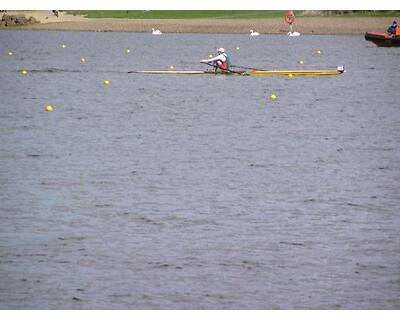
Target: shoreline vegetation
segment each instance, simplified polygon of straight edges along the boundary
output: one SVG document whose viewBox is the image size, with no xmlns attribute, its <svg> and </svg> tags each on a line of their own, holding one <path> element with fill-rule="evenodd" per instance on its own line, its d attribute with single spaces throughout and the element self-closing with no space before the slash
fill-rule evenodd
<svg viewBox="0 0 400 320">
<path fill-rule="evenodd" d="M 202 19 L 206 18 L 219 19 L 259 19 L 282 18 L 286 15 L 288 11 L 280 10 L 152 10 L 110 10 L 106 11 L 96 10 L 89 10 L 87 11 L 66 11 L 71 14 L 84 16 L 88 18 L 110 18 L 133 19 Z M 293 10 L 294 14 L 298 17 L 381 17 L 398 16 L 400 11 L 378 10 L 370 10 L 366 11 L 360 10 L 333 10 L 329 11 L 305 10 Z"/>
<path fill-rule="evenodd" d="M 33 30 L 66 31 L 122 32 L 151 32 L 152 28 L 160 29 L 163 33 L 220 33 L 247 34 L 251 28 L 262 34 L 283 34 L 288 32 L 288 26 L 284 21 L 284 17 L 287 11 L 255 11 L 229 10 L 225 11 L 213 10 L 195 10 L 191 11 L 185 10 L 180 11 L 162 10 L 149 11 L 139 10 L 118 11 L 114 10 L 102 11 L 94 10 L 90 11 L 62 11 L 56 16 L 50 11 L 3 11 L 0 15 L 24 14 L 28 18 L 32 17 L 40 23 L 9 27 L 1 26 L 0 30 Z M 337 35 L 362 35 L 369 31 L 385 32 L 392 21 L 400 18 L 400 11 L 354 11 L 344 10 L 342 11 L 294 11 L 296 18 L 294 29 L 302 34 Z"/>
</svg>

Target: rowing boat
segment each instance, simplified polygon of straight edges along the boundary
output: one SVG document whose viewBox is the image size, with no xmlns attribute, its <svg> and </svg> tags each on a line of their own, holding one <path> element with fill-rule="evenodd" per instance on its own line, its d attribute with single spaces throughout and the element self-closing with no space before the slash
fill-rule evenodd
<svg viewBox="0 0 400 320">
<path fill-rule="evenodd" d="M 268 70 L 251 70 L 250 73 L 252 75 L 269 75 L 290 76 L 288 75 L 297 76 L 328 76 L 339 75 L 343 73 L 345 69 L 337 67 L 339 68 L 336 70 Z"/>
<path fill-rule="evenodd" d="M 268 75 L 291 76 L 328 76 L 339 75 L 346 71 L 342 67 L 337 67 L 337 70 L 258 70 L 256 69 L 252 70 L 248 73 L 245 71 L 221 71 L 213 72 L 215 71 L 193 70 L 152 70 L 134 71 L 130 71 L 127 73 L 148 74 L 158 74 L 197 75 L 201 74 L 218 75 L 239 75 L 243 76 L 254 75 Z"/>
<path fill-rule="evenodd" d="M 203 74 L 222 75 L 249 75 L 244 71 L 223 72 L 219 71 L 216 72 L 212 71 L 192 70 L 170 70 L 166 71 L 160 70 L 145 70 L 141 71 L 129 71 L 128 73 L 150 74 L 177 74 L 182 75 L 180 74 L 192 75 Z"/>
<path fill-rule="evenodd" d="M 376 32 L 366 32 L 365 36 L 365 40 L 373 42 L 376 46 L 381 47 L 400 47 L 400 35 L 394 35 Z"/>
</svg>

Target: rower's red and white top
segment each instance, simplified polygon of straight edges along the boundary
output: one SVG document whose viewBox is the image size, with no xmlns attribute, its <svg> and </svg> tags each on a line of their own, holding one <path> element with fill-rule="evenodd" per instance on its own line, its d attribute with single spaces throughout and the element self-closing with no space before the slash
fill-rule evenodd
<svg viewBox="0 0 400 320">
<path fill-rule="evenodd" d="M 229 68 L 228 63 L 228 58 L 225 52 L 224 48 L 220 48 L 217 50 L 218 54 L 218 55 L 212 58 L 204 60 L 201 60 L 201 62 L 208 63 L 216 62 L 219 68 L 223 70 L 227 70 Z"/>
</svg>

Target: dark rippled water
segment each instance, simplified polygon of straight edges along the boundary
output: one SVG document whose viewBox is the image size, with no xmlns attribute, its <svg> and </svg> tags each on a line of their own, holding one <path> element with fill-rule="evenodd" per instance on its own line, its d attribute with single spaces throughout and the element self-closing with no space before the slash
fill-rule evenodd
<svg viewBox="0 0 400 320">
<path fill-rule="evenodd" d="M 150 34 L 1 31 L 0 39 L 0 308 L 6 309 L 400 309 L 400 129 L 399 98 L 400 48 L 376 48 L 359 36 L 266 36 L 189 34 L 154 37 Z M 278 77 L 167 76 L 128 74 L 129 70 L 158 69 L 204 69 L 198 62 L 222 45 L 232 55 L 233 64 L 278 69 L 312 68 L 323 69 L 344 65 L 348 71 L 343 76 L 294 78 Z M 44 112 L 48 104 L 55 106 L 55 112 Z M 267 98 L 272 94 L 279 96 L 275 102 Z M 20 75 L 22 69 L 28 70 L 28 76 Z"/>
</svg>

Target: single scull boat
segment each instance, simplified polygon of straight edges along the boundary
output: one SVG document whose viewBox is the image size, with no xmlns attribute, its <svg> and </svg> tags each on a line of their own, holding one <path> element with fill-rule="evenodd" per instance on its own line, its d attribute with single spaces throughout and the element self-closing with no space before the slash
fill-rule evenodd
<svg viewBox="0 0 400 320">
<path fill-rule="evenodd" d="M 194 75 L 204 74 L 215 75 L 239 75 L 243 76 L 254 75 L 265 75 L 296 76 L 326 76 L 339 75 L 345 72 L 344 67 L 340 66 L 335 70 L 256 70 L 252 70 L 248 73 L 245 71 L 219 71 L 215 72 L 213 71 L 191 70 L 152 70 L 134 71 L 130 71 L 127 73 L 148 74 L 161 74 Z"/>
</svg>

